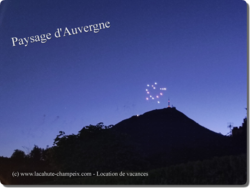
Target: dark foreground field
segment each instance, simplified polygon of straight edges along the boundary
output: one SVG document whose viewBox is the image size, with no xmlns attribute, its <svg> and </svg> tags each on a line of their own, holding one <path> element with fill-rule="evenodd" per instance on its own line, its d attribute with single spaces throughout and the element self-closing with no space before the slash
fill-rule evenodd
<svg viewBox="0 0 250 188">
<path fill-rule="evenodd" d="M 232 156 L 216 157 L 210 160 L 191 162 L 184 164 L 175 165 L 168 167 L 149 171 L 147 177 L 132 177 L 128 176 L 120 177 L 92 177 L 59 179 L 51 182 L 46 182 L 46 184 L 55 184 L 60 185 L 64 184 L 71 185 L 75 185 L 79 184 L 86 185 L 147 185 L 245 185 L 247 182 L 247 170 L 246 155 L 240 155 L 236 156 Z"/>
</svg>

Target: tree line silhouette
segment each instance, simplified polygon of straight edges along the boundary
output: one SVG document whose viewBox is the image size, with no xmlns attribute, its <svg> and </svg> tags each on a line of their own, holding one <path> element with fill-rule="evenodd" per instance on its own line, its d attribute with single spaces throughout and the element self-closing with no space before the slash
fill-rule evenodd
<svg viewBox="0 0 250 188">
<path fill-rule="evenodd" d="M 54 180 L 61 179 L 60 177 L 35 178 L 15 178 L 11 177 L 11 172 L 14 171 L 52 171 L 56 172 L 60 171 L 69 172 L 75 172 L 118 171 L 147 171 L 156 169 L 161 167 L 174 165 L 184 163 L 191 161 L 205 160 L 207 156 L 202 155 L 203 151 L 204 147 L 191 147 L 172 148 L 171 151 L 172 155 L 161 153 L 156 153 L 153 155 L 148 155 L 144 150 L 146 146 L 142 143 L 137 141 L 130 134 L 114 129 L 114 125 L 105 126 L 102 122 L 95 125 L 84 126 L 77 134 L 66 135 L 64 131 L 59 131 L 59 133 L 54 140 L 53 146 L 43 149 L 35 145 L 31 151 L 26 155 L 22 150 L 16 149 L 13 153 L 10 158 L 0 157 L 0 176 L 2 183 L 11 182 L 11 184 L 24 184 L 28 182 L 31 184 L 37 184 L 47 182 Z M 227 136 L 234 148 L 242 148 L 234 151 L 223 153 L 219 155 L 232 155 L 246 154 L 247 138 L 247 119 L 246 117 L 240 127 L 233 127 L 231 136 Z M 202 150 L 202 152 L 196 151 L 197 148 Z M 132 117 L 133 121 L 138 117 Z M 177 109 L 171 109 L 175 111 Z"/>
</svg>

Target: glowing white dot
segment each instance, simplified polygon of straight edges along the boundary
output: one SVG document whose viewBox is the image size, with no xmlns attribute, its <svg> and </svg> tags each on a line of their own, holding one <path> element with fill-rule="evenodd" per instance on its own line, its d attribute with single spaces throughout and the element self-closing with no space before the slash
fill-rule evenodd
<svg viewBox="0 0 250 188">
<path fill-rule="evenodd" d="M 152 89 L 157 89 L 155 87 Z"/>
<path fill-rule="evenodd" d="M 159 96 L 156 96 L 156 98 L 159 98 Z"/>
<path fill-rule="evenodd" d="M 155 85 L 157 85 L 157 82 L 155 82 Z"/>
<path fill-rule="evenodd" d="M 160 101 L 157 102 L 160 103 Z"/>
<path fill-rule="evenodd" d="M 148 100 L 148 98 L 145 99 Z"/>
<path fill-rule="evenodd" d="M 154 100 L 154 97 L 151 98 Z"/>
<path fill-rule="evenodd" d="M 152 98 L 151 94 L 150 97 Z"/>
<path fill-rule="evenodd" d="M 149 92 L 146 93 L 149 94 Z"/>
<path fill-rule="evenodd" d="M 147 86 L 149 87 L 149 83 Z"/>
<path fill-rule="evenodd" d="M 160 95 L 163 95 L 161 92 Z"/>
<path fill-rule="evenodd" d="M 148 89 L 145 90 L 148 91 Z"/>
</svg>

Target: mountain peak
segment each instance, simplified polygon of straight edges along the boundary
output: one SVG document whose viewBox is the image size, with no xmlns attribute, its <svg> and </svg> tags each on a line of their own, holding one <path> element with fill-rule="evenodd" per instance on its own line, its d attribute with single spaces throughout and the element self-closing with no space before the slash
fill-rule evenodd
<svg viewBox="0 0 250 188">
<path fill-rule="evenodd" d="M 172 150 L 187 148 L 210 148 L 217 144 L 225 141 L 225 137 L 220 134 L 214 132 L 200 125 L 175 108 L 169 108 L 157 109 L 150 111 L 138 116 L 133 116 L 118 123 L 113 127 L 113 130 L 121 132 L 126 133 L 131 139 L 139 144 L 142 150 L 149 154 L 164 153 L 171 153 Z"/>
</svg>

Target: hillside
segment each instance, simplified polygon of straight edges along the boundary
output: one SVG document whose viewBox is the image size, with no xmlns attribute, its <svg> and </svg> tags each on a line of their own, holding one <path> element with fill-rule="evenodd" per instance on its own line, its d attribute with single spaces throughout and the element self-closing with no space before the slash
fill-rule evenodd
<svg viewBox="0 0 250 188">
<path fill-rule="evenodd" d="M 112 129 L 116 131 L 126 133 L 130 138 L 132 140 L 139 144 L 138 148 L 142 151 L 144 155 L 160 164 L 173 164 L 181 162 L 185 162 L 194 160 L 211 158 L 212 157 L 244 152 L 236 147 L 234 147 L 229 138 L 220 134 L 214 132 L 200 125 L 179 111 L 174 108 L 165 108 L 163 109 L 155 110 L 147 112 L 139 116 L 134 116 L 128 119 L 122 121 L 115 125 Z"/>
<path fill-rule="evenodd" d="M 119 181 L 129 184 L 197 184 L 201 183 L 216 184 L 222 184 L 226 183 L 235 184 L 242 184 L 246 182 L 246 138 L 241 138 L 244 132 L 241 135 L 240 130 L 246 127 L 247 120 L 245 118 L 241 129 L 235 130 L 232 136 L 228 137 L 214 132 L 200 125 L 179 111 L 174 108 L 166 108 L 147 112 L 139 116 L 134 116 L 120 122 L 114 126 L 106 126 L 101 123 L 94 125 L 85 126 L 76 134 L 67 135 L 62 131 L 55 137 L 53 147 L 44 149 L 40 148 L 35 145 L 30 154 L 26 155 L 19 150 L 15 150 L 11 158 L 6 158 L 0 157 L 0 181 L 6 184 L 38 184 L 45 183 L 58 184 L 66 182 L 74 184 L 93 184 L 98 183 L 109 184 L 113 184 Z M 13 177 L 12 172 L 35 172 L 89 172 L 91 180 L 85 177 L 72 176 L 52 177 L 33 177 L 25 176 Z M 97 172 L 122 172 L 146 172 L 150 175 L 145 178 L 141 177 L 133 178 L 127 176 L 115 178 L 111 177 L 105 180 L 97 175 Z"/>
</svg>

